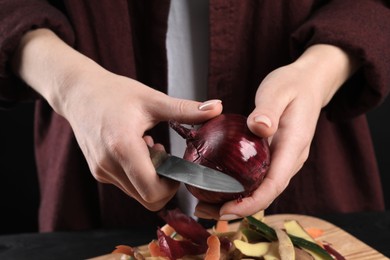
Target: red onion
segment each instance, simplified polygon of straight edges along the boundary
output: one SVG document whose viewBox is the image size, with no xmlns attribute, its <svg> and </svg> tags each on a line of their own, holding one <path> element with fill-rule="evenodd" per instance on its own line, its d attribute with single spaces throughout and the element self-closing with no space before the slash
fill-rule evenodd
<svg viewBox="0 0 390 260">
<path fill-rule="evenodd" d="M 208 121 L 197 129 L 190 129 L 183 126 L 176 122 L 170 122 L 170 126 L 179 134 L 186 139 L 187 146 L 183 158 L 190 161 L 212 168 L 225 173 L 237 179 L 244 187 L 245 191 L 241 193 L 222 193 L 203 190 L 186 184 L 187 189 L 197 198 L 201 201 L 212 203 L 222 203 L 230 200 L 239 199 L 248 196 L 259 186 L 263 179 L 270 164 L 270 155 L 269 146 L 267 140 L 254 135 L 247 126 L 247 121 L 246 117 L 236 114 L 222 114 Z"/>
</svg>

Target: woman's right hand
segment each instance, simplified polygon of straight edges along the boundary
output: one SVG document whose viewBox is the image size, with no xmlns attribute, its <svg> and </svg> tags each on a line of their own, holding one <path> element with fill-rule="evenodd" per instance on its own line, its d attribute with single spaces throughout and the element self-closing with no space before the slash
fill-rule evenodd
<svg viewBox="0 0 390 260">
<path fill-rule="evenodd" d="M 86 158 L 92 173 L 98 181 L 114 184 L 136 199 L 150 210 L 159 210 L 175 194 L 179 184 L 157 176 L 154 168 L 149 157 L 149 153 L 143 138 L 145 132 L 161 121 L 174 120 L 184 123 L 198 123 L 206 120 L 220 113 L 221 107 L 219 102 L 213 103 L 205 107 L 212 110 L 199 110 L 200 103 L 192 101 L 175 99 L 152 89 L 136 81 L 109 73 L 101 78 L 97 76 L 93 77 L 93 82 L 82 82 L 78 89 L 89 89 L 87 93 L 82 90 L 75 92 L 76 96 L 72 98 L 71 104 L 68 104 L 65 114 L 71 125 L 80 146 Z"/>
<path fill-rule="evenodd" d="M 91 60 L 72 49 L 63 42 L 53 33 L 46 29 L 39 29 L 25 35 L 14 60 L 14 69 L 26 82 L 46 99 L 55 111 L 67 119 L 71 126 L 82 151 L 93 175 L 98 181 L 113 184 L 137 200 L 149 210 L 159 210 L 173 197 L 178 188 L 178 183 L 158 176 L 151 161 L 146 143 L 153 145 L 153 140 L 149 137 L 144 138 L 145 131 L 149 130 L 161 121 L 175 120 L 181 123 L 196 124 L 207 120 L 218 115 L 222 112 L 222 106 L 220 100 L 213 100 L 202 103 L 194 101 L 172 98 L 141 83 L 132 79 L 114 74 L 106 70 Z M 160 145 L 157 149 L 164 149 Z"/>
</svg>

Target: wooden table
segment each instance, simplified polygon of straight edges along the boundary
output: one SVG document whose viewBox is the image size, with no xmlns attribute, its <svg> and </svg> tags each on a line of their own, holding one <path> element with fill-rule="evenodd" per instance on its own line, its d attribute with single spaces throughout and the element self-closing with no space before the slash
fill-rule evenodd
<svg viewBox="0 0 390 260">
<path fill-rule="evenodd" d="M 17 234 L 0 236 L 0 259 L 5 260 L 19 260 L 27 259 L 32 260 L 37 259 L 41 260 L 50 259 L 84 259 L 91 258 L 109 253 L 119 244 L 136 245 L 146 244 L 152 239 L 156 237 L 156 226 L 149 229 L 117 230 L 94 230 L 79 232 L 30 233 L 28 234 Z M 349 259 L 389 259 L 390 255 L 390 211 L 385 212 L 373 213 L 339 214 L 335 215 L 321 216 L 320 219 L 306 216 L 293 216 L 299 219 L 302 226 L 308 226 L 312 225 L 317 227 L 324 228 L 325 234 L 320 238 L 332 243 L 337 250 Z M 267 216 L 267 221 L 272 224 L 277 224 L 284 219 L 292 217 L 291 215 L 279 215 L 275 217 Z"/>
</svg>

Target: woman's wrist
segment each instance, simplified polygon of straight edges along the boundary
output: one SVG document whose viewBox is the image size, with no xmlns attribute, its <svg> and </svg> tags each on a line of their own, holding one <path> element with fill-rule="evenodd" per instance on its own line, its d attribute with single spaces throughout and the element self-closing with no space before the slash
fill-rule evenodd
<svg viewBox="0 0 390 260">
<path fill-rule="evenodd" d="M 340 48 L 336 46 L 324 44 L 318 44 L 310 47 L 295 61 L 292 65 L 298 68 L 303 69 L 313 77 L 316 77 L 316 81 L 321 88 L 317 89 L 322 91 L 323 103 L 324 107 L 331 99 L 344 82 L 357 70 L 360 65 L 357 59 Z"/>
<path fill-rule="evenodd" d="M 44 98 L 45 98 L 57 113 L 61 114 L 65 113 L 67 103 L 74 94 L 74 90 L 87 72 L 90 75 L 98 72 L 106 72 L 103 68 L 87 57 L 74 50 L 60 39 L 56 34 L 47 29 L 38 29 L 29 32 L 24 35 L 17 50 L 12 61 L 14 72 L 20 76 L 23 80 Z"/>
</svg>

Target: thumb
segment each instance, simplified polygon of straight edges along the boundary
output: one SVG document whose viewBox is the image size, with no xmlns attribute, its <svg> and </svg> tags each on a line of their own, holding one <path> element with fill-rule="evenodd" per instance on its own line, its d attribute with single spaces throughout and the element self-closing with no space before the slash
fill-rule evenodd
<svg viewBox="0 0 390 260">
<path fill-rule="evenodd" d="M 278 127 L 278 119 L 270 113 L 266 113 L 263 109 L 255 108 L 252 113 L 248 116 L 247 123 L 248 127 L 252 133 L 253 133 L 258 136 L 266 138 L 271 136 L 274 135 Z"/>
<path fill-rule="evenodd" d="M 273 97 L 273 95 L 260 95 L 266 93 L 259 93 L 256 97 L 256 107 L 248 117 L 247 122 L 248 128 L 256 135 L 263 137 L 268 137 L 273 136 L 279 127 L 283 115 L 288 106 L 288 101 L 283 98 L 279 97 Z"/>
<path fill-rule="evenodd" d="M 182 123 L 189 124 L 194 124 L 203 122 L 212 118 L 222 113 L 222 100 L 214 99 L 203 102 L 199 102 L 190 100 L 174 98 L 170 97 L 165 105 L 166 110 L 160 109 L 160 118 L 167 121 L 172 120 Z"/>
</svg>

